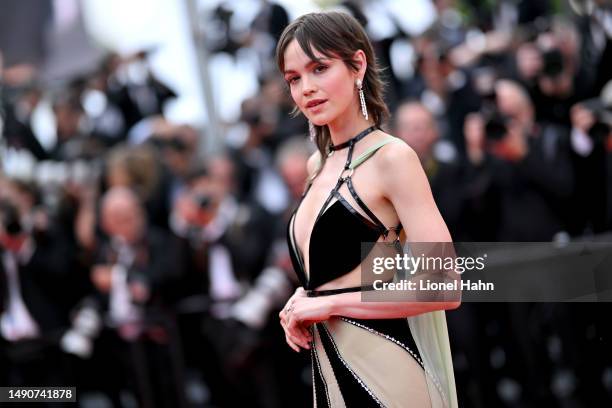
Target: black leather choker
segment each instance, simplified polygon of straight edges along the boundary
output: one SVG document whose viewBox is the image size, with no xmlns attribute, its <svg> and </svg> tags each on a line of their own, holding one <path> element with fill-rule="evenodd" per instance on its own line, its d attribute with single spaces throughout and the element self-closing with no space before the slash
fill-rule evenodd
<svg viewBox="0 0 612 408">
<path fill-rule="evenodd" d="M 347 141 L 337 145 L 330 144 L 329 148 L 330 152 L 340 150 L 350 146 L 350 145 L 354 144 L 372 132 L 376 129 L 376 126 L 371 126 Z"/>
</svg>

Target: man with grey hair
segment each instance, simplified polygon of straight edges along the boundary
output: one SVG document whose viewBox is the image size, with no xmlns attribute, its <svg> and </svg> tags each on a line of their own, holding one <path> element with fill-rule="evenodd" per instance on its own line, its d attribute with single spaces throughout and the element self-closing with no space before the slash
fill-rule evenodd
<svg viewBox="0 0 612 408">
<path fill-rule="evenodd" d="M 423 104 L 415 101 L 409 101 L 400 104 L 395 113 L 395 135 L 403 140 L 414 149 L 422 163 L 426 171 L 429 170 L 428 164 L 432 159 L 434 145 L 439 139 L 439 133 L 437 124 L 433 115 Z"/>
<path fill-rule="evenodd" d="M 127 376 L 134 376 L 136 388 L 135 393 L 140 404 L 146 406 L 158 406 L 167 402 L 180 400 L 183 390 L 179 379 L 169 375 L 182 363 L 170 354 L 171 348 L 176 346 L 178 339 L 173 336 L 173 319 L 166 311 L 168 305 L 167 290 L 172 288 L 180 273 L 176 241 L 163 231 L 147 224 L 146 212 L 136 193 L 125 187 L 113 187 L 104 194 L 101 200 L 100 218 L 99 223 L 105 237 L 98 245 L 95 263 L 91 269 L 90 278 L 97 292 L 94 301 L 100 313 L 105 314 L 107 325 L 102 331 L 94 349 L 94 357 L 115 375 L 124 379 L 117 370 L 117 366 L 125 368 Z M 154 360 L 146 358 L 150 350 L 155 350 L 157 356 Z M 154 388 L 153 384 L 164 384 Z"/>
<path fill-rule="evenodd" d="M 459 236 L 459 221 L 462 203 L 460 197 L 464 196 L 462 190 L 465 185 L 459 159 L 454 145 L 449 141 L 441 138 L 437 122 L 432 112 L 423 104 L 417 101 L 405 101 L 397 107 L 394 117 L 394 134 L 407 143 L 417 154 L 429 180 L 436 203 L 454 237 Z"/>
</svg>

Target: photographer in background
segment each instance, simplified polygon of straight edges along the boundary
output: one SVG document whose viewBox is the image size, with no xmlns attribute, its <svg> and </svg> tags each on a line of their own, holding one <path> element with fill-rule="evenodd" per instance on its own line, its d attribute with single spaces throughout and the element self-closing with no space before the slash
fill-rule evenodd
<svg viewBox="0 0 612 408">
<path fill-rule="evenodd" d="M 168 196 L 168 182 L 165 169 L 161 162 L 163 156 L 148 144 L 132 146 L 118 145 L 109 151 L 106 157 L 106 164 L 104 174 L 104 183 L 107 188 L 122 187 L 130 189 L 136 193 L 145 210 L 146 221 L 149 225 L 166 230 L 169 211 Z"/>
<path fill-rule="evenodd" d="M 270 98 L 267 93 L 246 99 L 241 106 L 241 116 L 240 121 L 244 133 L 239 142 L 229 149 L 229 154 L 235 165 L 236 187 L 234 191 L 235 196 L 241 201 L 256 203 L 270 213 L 278 215 L 287 207 L 288 198 L 282 181 L 274 168 L 274 152 L 272 147 L 277 141 L 278 112 L 265 108 L 272 105 L 266 100 Z"/>
<path fill-rule="evenodd" d="M 48 158 L 49 154 L 41 144 L 34 133 L 32 127 L 32 115 L 42 96 L 42 90 L 34 84 L 25 85 L 18 88 L 7 88 L 2 85 L 0 74 L 0 92 L 1 96 L 0 117 L 0 130 L 2 138 L 7 148 L 12 148 L 18 150 L 22 149 L 28 151 L 31 156 L 38 160 L 43 160 Z"/>
<path fill-rule="evenodd" d="M 608 172 L 606 164 L 612 126 L 612 81 L 603 91 L 601 97 L 582 101 L 572 107 L 570 116 L 572 124 L 571 141 L 574 165 L 576 173 L 576 190 L 572 200 L 572 208 L 574 212 L 571 225 L 571 233 L 574 235 L 598 233 L 604 232 L 607 228 L 606 221 L 608 202 Z"/>
<path fill-rule="evenodd" d="M 69 312 L 77 295 L 73 290 L 78 277 L 74 276 L 74 257 L 75 251 L 68 238 L 62 235 L 61 229 L 56 228 L 54 220 L 38 201 L 36 191 L 28 185 L 0 178 L 0 380 L 3 385 L 22 386 L 54 386 L 74 384 L 70 358 L 60 346 L 60 339 L 69 326 Z"/>
<path fill-rule="evenodd" d="M 252 406 L 279 406 L 277 387 L 272 368 L 272 351 L 265 345 L 269 342 L 270 316 L 290 292 L 289 283 L 285 274 L 276 269 L 266 268 L 276 228 L 273 218 L 255 202 L 239 202 L 235 197 L 235 165 L 228 157 L 211 157 L 205 168 L 194 171 L 189 180 L 187 190 L 177 199 L 170 223 L 173 230 L 184 241 L 184 278 L 179 292 L 182 299 L 179 303 L 180 323 L 188 362 L 199 364 L 194 370 L 200 370 L 204 380 L 210 388 L 213 402 L 228 406 L 237 406 L 238 401 L 251 401 Z"/>
<path fill-rule="evenodd" d="M 153 134 L 146 141 L 156 149 L 161 160 L 164 165 L 163 177 L 162 181 L 164 185 L 164 203 L 167 207 L 165 218 L 166 224 L 172 206 L 179 195 L 186 187 L 186 180 L 190 172 L 198 158 L 198 142 L 201 137 L 199 130 L 189 125 L 174 125 L 160 119 L 153 127 Z"/>
<path fill-rule="evenodd" d="M 499 168 L 494 172 L 500 191 L 501 216 L 498 237 L 499 241 L 551 241 L 557 233 L 567 230 L 566 219 L 570 197 L 574 188 L 574 174 L 570 155 L 569 136 L 564 128 L 552 123 L 536 122 L 534 108 L 528 95 L 521 86 L 514 82 L 506 80 L 498 80 L 495 87 L 495 109 L 485 114 L 486 120 L 485 124 L 486 148 L 499 162 Z"/>
<path fill-rule="evenodd" d="M 167 290 L 179 273 L 176 266 L 178 262 L 175 241 L 162 231 L 148 224 L 146 213 L 136 193 L 125 187 L 113 187 L 102 196 L 100 215 L 100 225 L 106 239 L 99 243 L 96 250 L 97 259 L 91 270 L 91 279 L 96 291 L 95 298 L 98 310 L 102 315 L 106 325 L 94 346 L 94 359 L 99 368 L 90 372 L 103 377 L 109 375 L 113 378 L 100 383 L 110 384 L 110 397 L 117 401 L 120 389 L 126 387 L 133 390 L 138 401 L 145 406 L 164 406 L 181 403 L 183 391 L 178 366 L 182 365 L 181 356 L 173 355 L 172 350 L 178 340 L 174 331 L 173 317 L 167 302 Z"/>
<path fill-rule="evenodd" d="M 129 129 L 142 120 L 162 113 L 166 103 L 175 98 L 177 94 L 158 78 L 152 71 L 149 61 L 156 48 L 148 49 L 123 57 L 113 56 L 106 79 L 106 92 L 110 101 L 119 108 L 125 122 L 125 128 Z"/>
<path fill-rule="evenodd" d="M 56 124 L 55 128 L 56 140 L 55 144 L 49 152 L 50 160 L 69 162 L 80 159 L 93 160 L 104 153 L 105 149 L 104 145 L 99 139 L 92 137 L 89 131 L 90 123 L 82 104 L 81 95 L 81 90 L 79 84 L 75 83 L 65 89 L 64 91 L 54 95 L 52 106 Z"/>
<path fill-rule="evenodd" d="M 470 235 L 467 231 L 468 225 L 460 225 L 466 211 L 464 203 L 468 200 L 469 190 L 473 187 L 465 185 L 465 174 L 462 159 L 455 147 L 450 141 L 441 138 L 437 122 L 432 112 L 422 103 L 415 101 L 405 101 L 399 105 L 394 115 L 394 134 L 407 143 L 416 152 L 428 178 L 437 205 L 455 239 L 461 236 L 466 237 Z"/>
</svg>

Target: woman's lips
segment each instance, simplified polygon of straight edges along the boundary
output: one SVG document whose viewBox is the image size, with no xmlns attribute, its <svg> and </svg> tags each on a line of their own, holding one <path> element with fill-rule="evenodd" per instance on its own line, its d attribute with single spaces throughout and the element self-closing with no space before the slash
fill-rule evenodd
<svg viewBox="0 0 612 408">
<path fill-rule="evenodd" d="M 309 102 L 307 105 L 306 104 L 307 109 L 314 111 L 320 109 L 325 102 L 327 102 L 327 100 L 317 100 Z"/>
</svg>

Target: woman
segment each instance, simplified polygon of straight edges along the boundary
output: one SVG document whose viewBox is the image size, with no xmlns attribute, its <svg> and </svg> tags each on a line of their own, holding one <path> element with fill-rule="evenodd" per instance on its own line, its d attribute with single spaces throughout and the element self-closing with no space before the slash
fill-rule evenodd
<svg viewBox="0 0 612 408">
<path fill-rule="evenodd" d="M 403 225 L 406 240 L 413 242 L 451 242 L 449 232 L 433 200 L 429 186 L 416 154 L 408 145 L 378 129 L 388 113 L 382 98 L 382 87 L 371 44 L 360 24 L 345 13 L 330 12 L 303 15 L 285 29 L 278 44 L 276 58 L 296 106 L 309 120 L 318 151 L 309 161 L 310 180 L 307 188 L 289 223 L 288 238 L 294 267 L 303 285 L 290 299 L 280 315 L 288 344 L 296 351 L 311 349 L 315 405 L 334 407 L 394 406 L 399 407 L 457 407 L 444 313 L 439 310 L 457 308 L 460 302 L 362 302 L 360 291 L 370 289 L 360 285 L 361 242 L 398 241 Z"/>
</svg>

